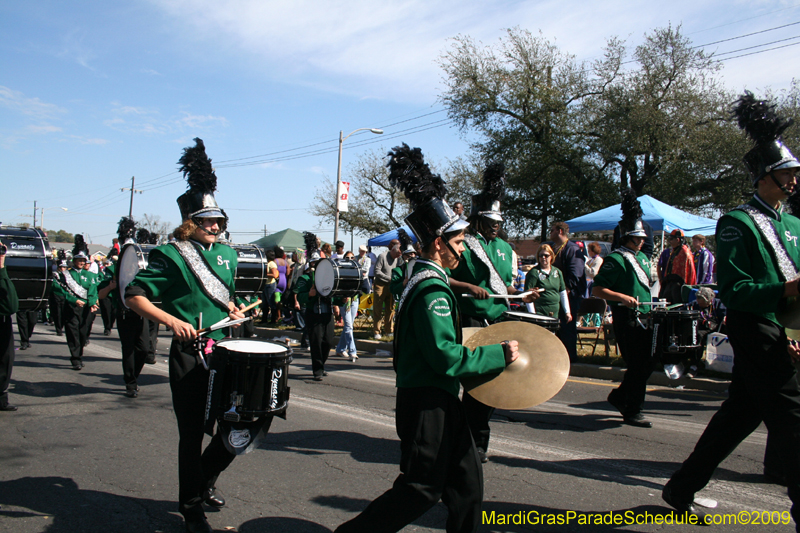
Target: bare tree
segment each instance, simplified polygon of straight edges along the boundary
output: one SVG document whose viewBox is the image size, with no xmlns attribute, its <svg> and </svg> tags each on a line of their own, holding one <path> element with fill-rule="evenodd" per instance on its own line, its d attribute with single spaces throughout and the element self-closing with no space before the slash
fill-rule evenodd
<svg viewBox="0 0 800 533">
<path fill-rule="evenodd" d="M 161 222 L 160 216 L 156 215 L 150 215 L 145 213 L 139 221 L 137 221 L 137 226 L 146 229 L 151 233 L 159 234 L 159 240 L 162 241 L 166 240 L 166 237 L 171 233 L 173 228 L 171 222 Z"/>
</svg>

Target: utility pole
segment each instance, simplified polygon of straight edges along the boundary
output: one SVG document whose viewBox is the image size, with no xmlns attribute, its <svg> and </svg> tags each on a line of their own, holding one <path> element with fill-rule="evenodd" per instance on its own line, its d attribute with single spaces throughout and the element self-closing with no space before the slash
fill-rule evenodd
<svg viewBox="0 0 800 533">
<path fill-rule="evenodd" d="M 264 235 L 265 238 L 267 235 L 267 227 L 268 226 L 264 225 L 264 231 L 263 229 Z"/>
<path fill-rule="evenodd" d="M 37 205 L 37 201 L 34 201 L 33 221 L 33 227 L 35 230 L 36 226 L 36 217 Z"/>
<path fill-rule="evenodd" d="M 134 193 L 140 193 L 140 194 L 144 191 L 138 190 L 137 191 L 134 187 L 135 181 L 135 176 L 132 176 L 132 180 L 131 187 L 129 188 L 121 188 L 121 192 L 122 191 L 130 190 L 131 192 L 130 204 L 129 213 L 129 218 L 133 219 L 132 218 L 132 213 Z"/>
</svg>

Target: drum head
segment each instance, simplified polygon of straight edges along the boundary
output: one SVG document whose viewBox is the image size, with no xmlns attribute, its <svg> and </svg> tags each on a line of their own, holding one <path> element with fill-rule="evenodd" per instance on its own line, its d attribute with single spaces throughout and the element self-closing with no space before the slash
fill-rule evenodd
<svg viewBox="0 0 800 533">
<path fill-rule="evenodd" d="M 124 300 L 126 287 L 133 280 L 140 270 L 140 260 L 143 254 L 139 245 L 134 243 L 128 243 L 123 248 L 121 252 L 117 267 L 118 284 L 119 294 L 123 305 L 127 308 Z"/>
<path fill-rule="evenodd" d="M 286 345 L 264 340 L 254 339 L 226 339 L 216 343 L 216 346 L 223 348 L 231 352 L 254 354 L 279 354 L 289 351 Z"/>
<path fill-rule="evenodd" d="M 335 272 L 336 266 L 332 260 L 326 258 L 319 261 L 315 271 L 315 286 L 317 291 L 321 296 L 326 297 L 330 295 L 334 288 L 335 281 L 336 277 Z"/>
</svg>

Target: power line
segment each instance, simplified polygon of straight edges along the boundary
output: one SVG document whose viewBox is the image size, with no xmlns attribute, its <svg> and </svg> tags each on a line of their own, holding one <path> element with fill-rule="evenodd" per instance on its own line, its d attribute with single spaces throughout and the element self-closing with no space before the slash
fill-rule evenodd
<svg viewBox="0 0 800 533">
<path fill-rule="evenodd" d="M 748 56 L 784 48 L 800 45 L 800 43 L 794 43 L 790 44 L 784 45 L 763 50 L 740 55 L 722 59 L 718 61 L 721 62 L 729 60 Z"/>
<path fill-rule="evenodd" d="M 800 36 L 794 36 L 796 37 L 791 37 L 757 45 L 721 53 L 714 55 L 717 56 L 726 55 L 736 53 L 743 51 L 749 50 L 783 42 L 795 40 L 800 38 Z"/>
<path fill-rule="evenodd" d="M 779 26 L 767 29 L 742 35 L 721 40 L 701 45 L 691 47 L 694 49 L 730 41 L 745 38 L 751 36 L 760 34 L 797 25 L 800 24 L 800 21 Z"/>
</svg>

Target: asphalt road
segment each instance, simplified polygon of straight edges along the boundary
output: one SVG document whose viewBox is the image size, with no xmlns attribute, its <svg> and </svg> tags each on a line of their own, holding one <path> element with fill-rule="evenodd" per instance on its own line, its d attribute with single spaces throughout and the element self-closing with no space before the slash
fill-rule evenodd
<svg viewBox="0 0 800 533">
<path fill-rule="evenodd" d="M 162 331 L 157 364 L 146 366 L 140 379 L 141 392 L 137 400 L 124 397 L 117 332 L 105 338 L 98 318 L 82 371 L 71 371 L 64 337 L 55 337 L 52 327 L 37 325 L 31 349 L 17 353 L 10 394 L 19 411 L 0 415 L 0 532 L 179 532 L 184 530 L 177 509 L 177 431 L 171 408 L 165 356 L 170 338 Z M 653 519 L 670 511 L 659 497 L 663 483 L 689 453 L 725 394 L 654 387 L 648 394 L 646 412 L 656 426 L 650 430 L 626 426 L 604 398 L 615 384 L 599 380 L 572 378 L 554 399 L 534 409 L 496 412 L 488 462 L 485 466 L 485 517 L 491 521 L 480 531 L 695 531 L 695 526 L 652 524 Z M 394 430 L 394 376 L 390 359 L 366 354 L 354 363 L 331 357 L 327 366 L 330 375 L 321 383 L 311 381 L 309 353 L 296 350 L 290 374 L 291 398 L 286 420 L 276 419 L 267 440 L 253 453 L 237 458 L 217 483 L 229 502 L 222 511 L 207 510 L 211 525 L 220 530 L 243 532 L 327 532 L 349 519 L 390 486 L 398 472 L 399 445 Z M 766 482 L 761 475 L 766 433 L 762 426 L 724 462 L 710 485 L 698 496 L 720 501 L 716 512 L 762 519 L 785 517 L 790 504 L 784 488 Z M 440 503 L 404 531 L 443 532 L 447 512 Z M 792 531 L 791 524 L 712 526 L 708 531 Z M 588 514 L 594 519 L 651 520 L 647 524 L 583 525 L 578 520 Z M 561 525 L 536 524 L 543 516 L 570 521 Z M 497 523 L 505 516 L 510 524 Z"/>
</svg>

